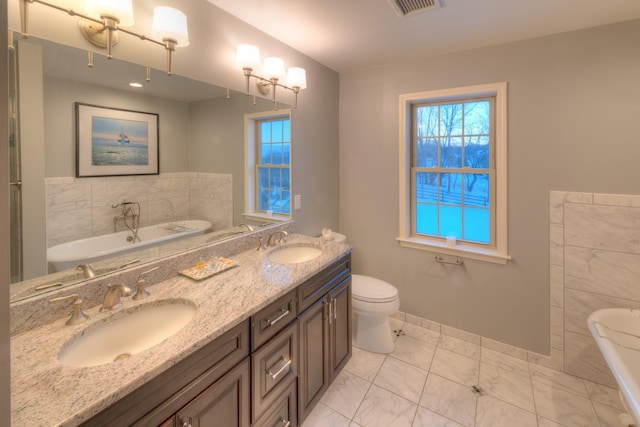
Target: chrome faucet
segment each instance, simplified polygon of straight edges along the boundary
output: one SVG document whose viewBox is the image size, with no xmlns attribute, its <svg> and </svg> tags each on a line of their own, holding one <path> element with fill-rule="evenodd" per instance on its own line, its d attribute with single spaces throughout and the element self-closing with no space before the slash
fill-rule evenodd
<svg viewBox="0 0 640 427">
<path fill-rule="evenodd" d="M 69 295 L 52 299 L 48 302 L 52 303 L 62 301 L 73 298 L 72 311 L 71 317 L 67 320 L 66 325 L 71 326 L 79 324 L 84 322 L 89 318 L 82 310 L 81 305 L 83 301 L 79 298 L 81 297 L 77 294 Z"/>
<path fill-rule="evenodd" d="M 81 264 L 76 267 L 76 270 L 80 270 L 83 272 L 85 280 L 86 279 L 93 278 L 97 275 L 95 271 L 90 264 L 86 264 Z"/>
<path fill-rule="evenodd" d="M 272 233 L 269 237 L 267 243 L 267 247 L 275 246 L 277 244 L 281 244 L 285 242 L 285 239 L 288 235 L 287 231 L 283 230 L 282 230 Z"/>
<path fill-rule="evenodd" d="M 141 208 L 139 202 L 131 202 L 123 201 L 122 203 L 114 204 L 110 207 L 113 209 L 120 207 L 122 208 L 121 214 L 114 217 L 114 232 L 116 234 L 118 222 L 121 221 L 132 234 L 132 236 L 128 237 L 127 242 L 136 243 L 136 240 L 140 241 L 138 234 L 140 215 Z"/>
<path fill-rule="evenodd" d="M 245 229 L 249 232 L 254 231 L 254 229 L 251 225 L 244 223 L 242 223 L 238 225 L 240 226 L 238 227 L 243 228 L 247 228 Z"/>
<path fill-rule="evenodd" d="M 138 300 L 146 298 L 151 294 L 145 289 L 145 281 L 142 276 L 155 271 L 161 267 L 155 267 L 151 269 L 140 273 L 137 282 L 137 287 L 136 292 L 132 298 L 135 300 Z"/>
<path fill-rule="evenodd" d="M 102 305 L 99 311 L 101 312 L 110 310 L 121 307 L 122 305 L 120 298 L 124 296 L 131 296 L 131 289 L 123 284 L 117 284 L 113 285 L 109 284 L 107 288 L 107 292 L 105 294 Z"/>
</svg>

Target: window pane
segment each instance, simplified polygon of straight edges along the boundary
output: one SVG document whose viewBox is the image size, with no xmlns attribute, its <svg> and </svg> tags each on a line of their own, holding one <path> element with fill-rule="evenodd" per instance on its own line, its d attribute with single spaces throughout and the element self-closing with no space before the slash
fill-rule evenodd
<svg viewBox="0 0 640 427">
<path fill-rule="evenodd" d="M 420 234 L 431 235 L 437 236 L 438 230 L 437 231 L 438 217 L 437 205 L 431 204 L 418 204 L 416 207 L 416 232 Z"/>
<path fill-rule="evenodd" d="M 273 122 L 272 123 L 272 142 L 282 142 L 283 140 L 283 130 L 282 121 L 275 121 Z"/>
<path fill-rule="evenodd" d="M 477 101 L 475 102 L 468 102 L 464 104 L 464 131 L 466 135 L 476 135 L 481 134 L 488 135 L 490 126 L 490 105 L 489 101 Z"/>
<path fill-rule="evenodd" d="M 280 175 L 281 169 L 273 168 L 271 169 L 270 178 L 270 187 L 274 189 L 274 191 L 276 191 L 280 190 L 281 184 L 281 180 Z"/>
<path fill-rule="evenodd" d="M 440 156 L 440 166 L 444 168 L 462 168 L 462 138 L 456 137 L 447 137 L 441 139 Z"/>
<path fill-rule="evenodd" d="M 464 240 L 487 244 L 490 243 L 490 214 L 488 209 L 466 208 L 464 211 Z"/>
<path fill-rule="evenodd" d="M 260 190 L 264 189 L 269 187 L 269 170 L 266 168 L 259 168 L 258 171 L 258 185 Z"/>
<path fill-rule="evenodd" d="M 440 180 L 440 202 L 445 204 L 462 205 L 462 174 L 454 174 L 442 173 Z"/>
<path fill-rule="evenodd" d="M 416 166 L 423 168 L 429 168 L 434 167 L 438 164 L 437 160 L 438 158 L 438 154 L 437 139 L 431 138 L 420 138 L 417 140 L 416 153 Z"/>
<path fill-rule="evenodd" d="M 284 144 L 283 145 L 283 164 L 290 165 L 290 143 L 286 143 Z"/>
<path fill-rule="evenodd" d="M 417 202 L 437 202 L 437 194 L 438 182 L 436 173 L 427 173 L 421 172 L 416 174 L 415 180 L 416 184 L 416 191 L 415 198 Z"/>
<path fill-rule="evenodd" d="M 283 214 L 289 214 L 290 212 L 290 192 L 282 192 L 281 197 L 282 197 L 279 204 L 279 212 Z"/>
<path fill-rule="evenodd" d="M 258 209 L 262 211 L 265 211 L 269 209 L 269 190 L 267 189 L 260 189 L 258 193 Z"/>
<path fill-rule="evenodd" d="M 283 191 L 287 191 L 290 190 L 290 171 L 287 167 L 287 169 L 282 169 L 281 171 L 282 175 L 281 179 L 282 179 L 281 183 Z"/>
<path fill-rule="evenodd" d="M 464 202 L 465 206 L 489 207 L 490 201 L 490 197 L 489 174 L 464 174 L 464 185 L 465 191 Z"/>
<path fill-rule="evenodd" d="M 417 136 L 438 136 L 438 114 L 439 106 L 424 106 L 422 107 L 418 107 L 416 112 L 417 116 L 416 130 Z"/>
<path fill-rule="evenodd" d="M 269 122 L 261 122 L 260 127 L 260 138 L 261 142 L 271 142 L 271 123 Z"/>
<path fill-rule="evenodd" d="M 271 148 L 272 148 L 271 144 L 261 144 L 260 153 L 260 163 L 263 164 L 270 164 L 272 160 L 271 157 Z"/>
<path fill-rule="evenodd" d="M 283 159 L 282 144 L 273 143 L 271 147 L 271 164 L 281 164 L 283 163 Z"/>
<path fill-rule="evenodd" d="M 446 104 L 440 106 L 440 127 L 439 136 L 458 136 L 462 135 L 462 104 Z"/>
<path fill-rule="evenodd" d="M 458 207 L 448 206 L 440 206 L 439 210 L 440 212 L 440 236 L 445 237 L 453 236 L 458 239 L 462 239 L 462 209 Z"/>
<path fill-rule="evenodd" d="M 473 137 L 465 137 L 464 145 L 465 166 L 473 168 L 490 168 L 489 153 L 489 136 L 475 136 Z"/>
</svg>

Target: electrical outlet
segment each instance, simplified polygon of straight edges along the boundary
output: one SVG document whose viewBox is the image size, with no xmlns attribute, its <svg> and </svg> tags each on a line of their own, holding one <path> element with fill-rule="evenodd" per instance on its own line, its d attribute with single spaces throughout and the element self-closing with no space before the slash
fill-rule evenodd
<svg viewBox="0 0 640 427">
<path fill-rule="evenodd" d="M 294 198 L 294 209 L 296 210 L 301 209 L 301 195 L 295 195 Z"/>
</svg>

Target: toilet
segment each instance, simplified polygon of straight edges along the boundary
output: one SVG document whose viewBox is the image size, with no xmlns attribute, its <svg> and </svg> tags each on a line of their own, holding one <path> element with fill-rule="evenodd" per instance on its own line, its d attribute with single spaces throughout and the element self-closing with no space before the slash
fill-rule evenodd
<svg viewBox="0 0 640 427">
<path fill-rule="evenodd" d="M 352 331 L 352 342 L 355 347 L 364 350 L 377 353 L 390 353 L 394 351 L 394 335 L 391 330 L 388 317 L 398 311 L 400 307 L 400 303 L 397 289 L 392 285 L 384 281 L 369 276 L 353 274 L 352 279 L 352 310 L 353 314 Z M 346 236 L 342 234 L 333 232 L 329 229 L 322 229 L 322 235 L 325 239 L 342 243 L 346 241 Z"/>
<path fill-rule="evenodd" d="M 389 353 L 394 351 L 394 336 L 389 325 L 389 316 L 399 310 L 400 303 L 397 289 L 392 285 L 379 279 L 362 275 L 352 275 L 352 301 L 353 321 L 352 338 L 354 347 L 364 350 L 379 353 Z"/>
</svg>

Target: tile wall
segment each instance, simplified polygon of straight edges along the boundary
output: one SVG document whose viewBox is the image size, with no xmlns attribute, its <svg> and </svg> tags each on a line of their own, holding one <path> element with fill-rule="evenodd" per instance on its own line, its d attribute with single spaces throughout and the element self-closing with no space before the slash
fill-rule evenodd
<svg viewBox="0 0 640 427">
<path fill-rule="evenodd" d="M 558 363 L 563 359 L 565 372 L 605 385 L 616 386 L 615 381 L 586 325 L 588 314 L 598 309 L 610 307 L 640 308 L 640 211 L 640 196 L 590 193 L 554 192 L 550 196 L 550 279 L 551 289 L 552 359 Z"/>
<path fill-rule="evenodd" d="M 46 205 L 47 247 L 66 242 L 113 232 L 113 219 L 120 211 L 110 206 L 124 200 L 140 202 L 141 211 L 140 226 L 186 219 L 203 219 L 212 222 L 214 230 L 231 226 L 233 218 L 232 188 L 233 182 L 231 174 L 196 173 L 184 172 L 145 176 L 86 178 L 62 177 L 46 178 Z"/>
</svg>

